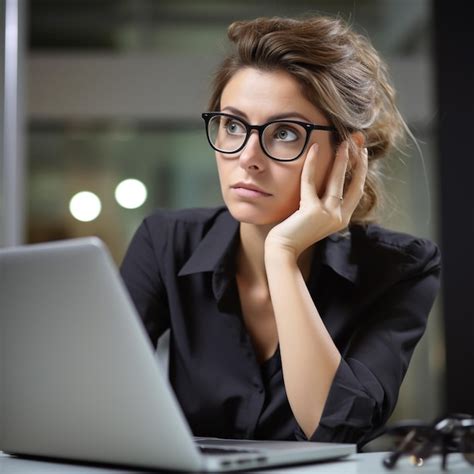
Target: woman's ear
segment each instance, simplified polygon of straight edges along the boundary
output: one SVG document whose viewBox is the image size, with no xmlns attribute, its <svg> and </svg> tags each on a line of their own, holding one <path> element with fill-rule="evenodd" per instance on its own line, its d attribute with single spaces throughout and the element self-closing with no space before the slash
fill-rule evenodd
<svg viewBox="0 0 474 474">
<path fill-rule="evenodd" d="M 355 165 L 358 158 L 362 149 L 365 145 L 365 136 L 362 132 L 359 131 L 351 133 L 350 138 L 350 151 L 349 170 Z"/>
<path fill-rule="evenodd" d="M 360 149 L 364 147 L 365 143 L 365 137 L 363 133 L 359 131 L 357 132 L 353 132 L 351 135 L 351 139 L 356 146 Z"/>
<path fill-rule="evenodd" d="M 345 186 L 351 182 L 352 176 L 352 170 L 355 165 L 356 167 L 356 161 L 361 149 L 365 146 L 365 136 L 362 132 L 358 131 L 359 132 L 353 132 L 350 136 L 349 145 L 350 153 L 350 157 L 347 168 L 345 178 Z"/>
</svg>

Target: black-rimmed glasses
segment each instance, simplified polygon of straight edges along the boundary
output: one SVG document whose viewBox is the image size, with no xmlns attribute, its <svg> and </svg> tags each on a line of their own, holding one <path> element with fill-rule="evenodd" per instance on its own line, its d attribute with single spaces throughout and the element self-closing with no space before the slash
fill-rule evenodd
<svg viewBox="0 0 474 474">
<path fill-rule="evenodd" d="M 435 454 L 442 454 L 442 469 L 445 470 L 447 465 L 447 458 L 449 453 L 461 453 L 468 463 L 474 465 L 474 419 L 471 415 L 459 414 L 452 414 L 436 420 L 431 424 L 420 422 L 400 422 L 389 427 L 386 432 L 394 437 L 397 445 L 396 449 L 383 460 L 384 466 L 390 469 L 394 468 L 401 455 L 410 455 L 413 463 L 419 466 L 423 465 L 425 459 Z"/>
<path fill-rule="evenodd" d="M 269 158 L 279 161 L 293 161 L 300 157 L 303 153 L 313 130 L 319 130 L 337 132 L 336 128 L 332 126 L 320 125 L 293 120 L 274 120 L 261 125 L 251 125 L 241 118 L 230 114 L 218 112 L 206 112 L 201 115 L 205 122 L 208 141 L 212 148 L 221 153 L 230 154 L 239 152 L 244 148 L 253 130 L 257 130 L 261 148 Z"/>
</svg>

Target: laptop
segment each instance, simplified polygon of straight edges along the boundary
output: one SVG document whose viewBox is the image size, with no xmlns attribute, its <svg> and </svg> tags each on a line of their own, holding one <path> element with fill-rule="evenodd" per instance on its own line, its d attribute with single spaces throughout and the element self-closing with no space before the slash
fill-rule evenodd
<svg viewBox="0 0 474 474">
<path fill-rule="evenodd" d="M 0 450 L 10 454 L 34 456 L 147 468 L 189 471 L 225 471 L 251 469 L 341 458 L 356 452 L 356 446 L 351 444 L 210 439 L 194 438 L 167 378 L 160 368 L 151 343 L 105 244 L 99 238 L 90 237 L 0 249 Z"/>
</svg>

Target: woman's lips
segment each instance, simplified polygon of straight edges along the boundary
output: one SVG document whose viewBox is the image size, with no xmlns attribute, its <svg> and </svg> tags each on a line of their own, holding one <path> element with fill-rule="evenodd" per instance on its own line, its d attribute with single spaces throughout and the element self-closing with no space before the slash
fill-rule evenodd
<svg viewBox="0 0 474 474">
<path fill-rule="evenodd" d="M 244 183 L 238 183 L 230 187 L 232 191 L 239 196 L 244 197 L 250 198 L 267 197 L 272 195 L 267 193 L 256 186 L 252 185 L 248 185 Z"/>
</svg>

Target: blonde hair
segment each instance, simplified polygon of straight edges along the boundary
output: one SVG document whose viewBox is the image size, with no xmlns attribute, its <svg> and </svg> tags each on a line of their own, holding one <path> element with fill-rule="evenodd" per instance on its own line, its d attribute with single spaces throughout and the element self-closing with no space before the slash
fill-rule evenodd
<svg viewBox="0 0 474 474">
<path fill-rule="evenodd" d="M 278 70 L 286 71 L 299 82 L 306 98 L 325 114 L 338 131 L 336 139 L 337 143 L 350 137 L 351 132 L 359 131 L 364 134 L 369 160 L 368 173 L 362 198 L 350 221 L 360 223 L 373 220 L 382 200 L 381 171 L 379 159 L 385 156 L 391 148 L 395 147 L 408 129 L 395 104 L 395 91 L 390 82 L 385 64 L 367 38 L 353 31 L 342 19 L 322 16 L 304 19 L 274 18 L 259 18 L 249 21 L 236 21 L 228 27 L 228 37 L 235 47 L 222 63 L 215 73 L 208 110 L 220 111 L 220 98 L 227 83 L 238 70 L 249 67 L 267 71 Z M 346 185 L 351 181 L 350 169 L 346 181 Z M 351 141 L 351 153 L 355 152 L 355 145 Z"/>
</svg>

